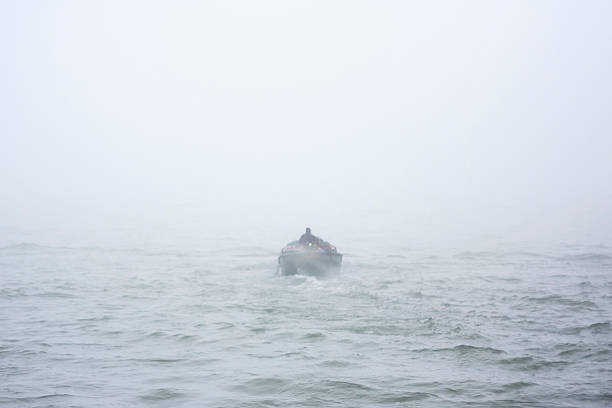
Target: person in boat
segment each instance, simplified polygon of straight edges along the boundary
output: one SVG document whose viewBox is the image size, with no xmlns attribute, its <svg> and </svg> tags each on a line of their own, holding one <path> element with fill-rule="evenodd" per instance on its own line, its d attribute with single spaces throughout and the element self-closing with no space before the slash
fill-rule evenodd
<svg viewBox="0 0 612 408">
<path fill-rule="evenodd" d="M 299 240 L 300 244 L 308 246 L 313 246 L 322 247 L 323 240 L 315 236 L 311 233 L 311 229 L 307 226 L 305 233 L 301 236 Z"/>
<path fill-rule="evenodd" d="M 311 232 L 311 228 L 306 228 L 306 232 L 301 236 L 299 240 L 300 244 L 310 247 L 320 248 L 328 252 L 334 252 L 337 250 L 331 244 L 318 237 L 314 236 Z"/>
</svg>

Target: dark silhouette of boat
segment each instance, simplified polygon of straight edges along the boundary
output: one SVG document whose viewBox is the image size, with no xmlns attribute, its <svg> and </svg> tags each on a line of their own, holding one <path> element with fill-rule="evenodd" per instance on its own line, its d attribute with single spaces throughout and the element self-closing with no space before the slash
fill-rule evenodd
<svg viewBox="0 0 612 408">
<path fill-rule="evenodd" d="M 278 261 L 282 274 L 287 275 L 300 274 L 321 275 L 340 268 L 343 255 L 337 251 L 335 247 L 327 242 L 311 234 L 308 227 L 306 232 L 299 240 L 293 241 L 286 245 L 281 251 Z"/>
</svg>

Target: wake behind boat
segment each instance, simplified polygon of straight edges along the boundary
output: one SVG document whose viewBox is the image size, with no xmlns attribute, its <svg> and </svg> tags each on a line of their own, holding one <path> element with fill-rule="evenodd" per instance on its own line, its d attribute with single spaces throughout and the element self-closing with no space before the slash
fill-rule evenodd
<svg viewBox="0 0 612 408">
<path fill-rule="evenodd" d="M 330 271 L 339 269 L 342 262 L 342 254 L 337 252 L 336 248 L 327 242 L 311 234 L 310 228 L 306 228 L 306 232 L 302 235 L 300 239 L 289 243 L 282 249 L 278 261 L 282 274 L 286 275 L 301 274 L 310 274 L 317 275 L 326 273 Z"/>
</svg>

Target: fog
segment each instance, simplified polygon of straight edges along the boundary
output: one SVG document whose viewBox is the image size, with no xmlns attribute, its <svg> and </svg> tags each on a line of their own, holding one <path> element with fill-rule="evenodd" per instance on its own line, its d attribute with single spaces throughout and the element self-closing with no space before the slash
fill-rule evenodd
<svg viewBox="0 0 612 408">
<path fill-rule="evenodd" d="M 299 236 L 305 226 L 340 246 L 360 237 L 390 236 L 407 242 L 499 239 L 612 244 L 612 76 L 612 3 L 605 1 L 572 2 L 554 1 L 526 2 L 285 1 L 153 2 L 6 1 L 0 7 L 0 244 L 35 242 L 46 244 L 88 245 L 97 242 L 171 242 L 179 237 L 245 234 L 274 247 Z"/>
</svg>

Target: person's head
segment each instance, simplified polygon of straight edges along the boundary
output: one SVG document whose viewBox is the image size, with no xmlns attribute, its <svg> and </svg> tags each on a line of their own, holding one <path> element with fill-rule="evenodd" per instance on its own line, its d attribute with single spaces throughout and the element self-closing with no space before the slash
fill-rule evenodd
<svg viewBox="0 0 612 408">
<path fill-rule="evenodd" d="M 306 229 L 306 233 L 309 234 L 311 233 L 311 230 L 308 226 Z"/>
</svg>

